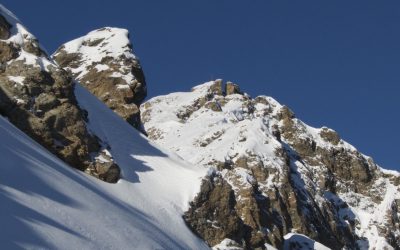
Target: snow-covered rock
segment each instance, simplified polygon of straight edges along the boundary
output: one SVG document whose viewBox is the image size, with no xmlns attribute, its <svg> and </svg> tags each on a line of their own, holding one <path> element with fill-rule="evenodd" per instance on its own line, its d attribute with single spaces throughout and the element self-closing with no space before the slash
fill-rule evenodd
<svg viewBox="0 0 400 250">
<path fill-rule="evenodd" d="M 400 205 L 399 178 L 398 173 L 384 171 L 374 163 L 372 159 L 359 153 L 354 147 L 342 140 L 336 132 L 328 128 L 312 128 L 296 118 L 293 112 L 270 97 L 260 95 L 254 99 L 240 92 L 239 87 L 228 83 L 225 88 L 220 79 L 194 87 L 191 92 L 172 93 L 168 95 L 152 98 L 141 106 L 142 121 L 149 138 L 159 145 L 174 151 L 182 158 L 200 167 L 207 167 L 214 169 L 203 182 L 200 194 L 195 199 L 185 217 L 189 225 L 212 246 L 227 238 L 248 247 L 260 247 L 267 243 L 279 248 L 283 247 L 286 235 L 294 232 L 305 235 L 333 249 L 350 248 L 373 249 L 377 247 L 397 247 L 400 243 L 399 212 Z"/>
<path fill-rule="evenodd" d="M 139 128 L 139 105 L 146 95 L 146 86 L 139 62 L 133 53 L 126 29 L 112 28 L 99 29 L 63 45 L 53 56 L 59 64 L 52 61 L 33 35 L 29 33 L 14 15 L 0 4 L 0 152 L 2 162 L 0 166 L 0 218 L 4 226 L 0 238 L 3 248 L 112 249 L 209 249 L 293 249 L 400 249 L 400 173 L 382 169 L 329 128 L 313 128 L 300 121 L 289 108 L 266 96 L 251 98 L 232 82 L 213 81 L 194 87 L 191 92 L 181 92 L 153 98 L 141 106 L 141 119 L 151 142 L 118 116 Z M 85 171 L 112 184 L 103 182 L 70 168 L 67 164 Z M 78 80 L 73 80 L 67 70 Z"/>
<path fill-rule="evenodd" d="M 290 234 L 285 235 L 285 242 L 283 248 L 285 250 L 329 250 L 331 249 L 327 247 L 317 242 L 316 242 L 308 237 L 300 234 L 292 233 L 288 233 Z"/>
<path fill-rule="evenodd" d="M 0 36 L 4 39 L 0 39 L 0 114 L 5 116 L 16 126 L 28 134 L 46 148 L 74 167 L 87 172 L 105 181 L 114 182 L 118 180 L 120 172 L 118 165 L 111 159 L 107 162 L 101 162 L 96 159 L 102 156 L 108 145 L 100 141 L 87 130 L 85 112 L 78 106 L 74 93 L 74 83 L 72 77 L 49 58 L 37 40 L 21 23 L 15 16 L 0 4 Z"/>
<path fill-rule="evenodd" d="M 147 92 L 145 78 L 137 57 L 133 54 L 132 47 L 127 30 L 118 28 L 105 27 L 91 32 L 84 36 L 71 41 L 64 44 L 54 53 L 53 57 L 61 67 L 71 71 L 74 77 L 83 85 L 118 114 L 135 127 L 140 127 L 140 118 L 138 105 L 142 102 L 145 97 Z"/>
</svg>

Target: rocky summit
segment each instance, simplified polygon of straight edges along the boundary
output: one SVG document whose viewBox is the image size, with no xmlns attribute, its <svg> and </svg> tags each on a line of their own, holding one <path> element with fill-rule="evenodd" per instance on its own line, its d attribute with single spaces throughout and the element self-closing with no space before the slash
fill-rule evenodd
<svg viewBox="0 0 400 250">
<path fill-rule="evenodd" d="M 84 36 L 64 44 L 54 53 L 53 58 L 61 67 L 72 72 L 73 76 L 93 94 L 105 103 L 110 108 L 132 125 L 136 127 L 140 127 L 140 116 L 138 107 L 146 96 L 147 92 L 146 84 L 144 75 L 138 59 L 133 53 L 129 37 L 128 31 L 124 29 L 106 27 L 91 32 Z"/>
<path fill-rule="evenodd" d="M 72 166 L 108 182 L 115 182 L 119 179 L 120 171 L 118 166 L 113 160 L 107 149 L 107 144 L 101 141 L 94 135 L 90 131 L 86 125 L 87 121 L 85 111 L 78 106 L 74 93 L 74 82 L 72 77 L 55 63 L 51 59 L 41 47 L 36 38 L 22 25 L 18 19 L 5 9 L 0 8 L 0 113 L 8 118 L 13 124 L 36 140 L 42 145 Z"/>
<path fill-rule="evenodd" d="M 221 79 L 194 87 L 191 92 L 171 94 L 153 98 L 141 106 L 143 125 L 151 140 L 164 147 L 171 149 L 188 162 L 210 169 L 208 176 L 202 181 L 201 190 L 185 213 L 184 218 L 190 228 L 216 249 L 224 249 L 219 246 L 228 241 L 238 248 L 261 249 L 267 244 L 280 248 L 284 248 L 289 234 L 304 235 L 332 249 L 399 249 L 400 243 L 399 211 L 400 207 L 400 174 L 383 169 L 342 139 L 335 131 L 326 127 L 317 129 L 309 126 L 297 118 L 292 110 L 268 96 L 251 97 L 241 92 L 239 86 L 230 82 L 224 85 Z"/>
</svg>

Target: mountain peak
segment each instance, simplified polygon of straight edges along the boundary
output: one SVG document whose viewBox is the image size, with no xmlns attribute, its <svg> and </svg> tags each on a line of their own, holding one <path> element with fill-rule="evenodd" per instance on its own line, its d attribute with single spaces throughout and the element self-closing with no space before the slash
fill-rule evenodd
<svg viewBox="0 0 400 250">
<path fill-rule="evenodd" d="M 54 55 L 56 59 L 60 53 L 72 54 L 71 53 L 80 53 L 80 62 L 84 62 L 86 66 L 96 63 L 100 63 L 105 58 L 110 58 L 117 59 L 122 56 L 128 59 L 136 59 L 135 55 L 132 52 L 132 46 L 129 37 L 129 32 L 125 29 L 105 27 L 90 32 L 84 36 L 78 38 L 66 43 L 60 47 Z M 84 76 L 85 72 L 82 64 L 80 68 L 75 68 L 73 64 L 69 67 L 73 73 L 79 72 Z M 58 62 L 64 66 L 64 61 Z"/>
<path fill-rule="evenodd" d="M 112 109 L 132 125 L 136 127 L 140 127 L 140 119 L 138 106 L 143 100 L 147 93 L 147 89 L 144 74 L 140 65 L 139 60 L 133 53 L 128 31 L 125 29 L 106 27 L 90 32 L 86 35 L 66 43 L 59 48 L 53 55 L 53 57 L 61 67 L 72 72 L 73 76 L 78 80 L 95 95 L 104 102 Z"/>
<path fill-rule="evenodd" d="M 241 94 L 239 86 L 230 82 L 224 84 L 220 79 L 196 86 L 189 92 L 181 92 L 152 98 L 141 106 L 142 120 L 145 129 L 150 138 L 158 144 L 175 152 L 182 158 L 195 165 L 216 169 L 203 182 L 200 192 L 184 216 L 189 226 L 212 246 L 219 244 L 228 238 L 237 242 L 244 242 L 245 247 L 256 248 L 268 243 L 280 248 L 286 241 L 285 235 L 295 232 L 306 235 L 321 243 L 334 249 L 363 247 L 368 241 L 374 246 L 376 241 L 381 241 L 382 246 L 396 245 L 400 231 L 397 216 L 398 202 L 400 196 L 398 184 L 398 175 L 383 170 L 369 157 L 365 156 L 344 140 L 333 130 L 325 127 L 315 128 L 309 126 L 296 117 L 290 109 L 268 96 L 260 96 L 253 98 L 245 94 Z"/>
</svg>

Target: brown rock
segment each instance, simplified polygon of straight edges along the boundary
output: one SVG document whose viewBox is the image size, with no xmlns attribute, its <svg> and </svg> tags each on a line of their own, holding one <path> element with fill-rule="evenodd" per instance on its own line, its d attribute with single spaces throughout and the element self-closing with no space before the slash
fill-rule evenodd
<svg viewBox="0 0 400 250">
<path fill-rule="evenodd" d="M 18 57 L 18 49 L 14 44 L 5 42 L 4 41 L 0 41 L 0 63 L 3 64 L 9 61 Z"/>
<path fill-rule="evenodd" d="M 242 94 L 241 93 L 239 85 L 233 83 L 228 81 L 226 84 L 226 95 L 238 94 Z"/>
<path fill-rule="evenodd" d="M 222 110 L 220 105 L 216 102 L 208 102 L 205 104 L 205 108 L 209 109 L 216 112 L 221 112 Z"/>
<path fill-rule="evenodd" d="M 326 141 L 332 143 L 333 145 L 337 145 L 340 141 L 341 140 L 339 135 L 333 130 L 329 129 L 325 127 L 320 131 L 320 136 Z"/>
<path fill-rule="evenodd" d="M 5 40 L 9 38 L 10 34 L 10 30 L 11 26 L 7 21 L 1 14 L 0 17 L 0 39 Z"/>
<path fill-rule="evenodd" d="M 39 65 L 33 66 L 22 61 L 11 60 L 16 58 L 21 49 L 25 49 L 33 56 L 44 56 L 36 40 L 26 40 L 24 48 L 19 48 L 12 43 L 0 42 L 0 61 L 8 65 L 2 69 L 0 76 L 0 113 L 8 118 L 13 124 L 73 167 L 82 170 L 86 170 L 95 164 L 98 170 L 102 167 L 108 170 L 101 173 L 94 171 L 93 175 L 106 181 L 116 182 L 119 176 L 119 167 L 114 163 L 106 165 L 102 163 L 93 163 L 93 156 L 99 154 L 102 144 L 96 137 L 90 134 L 86 127 L 85 114 L 78 106 L 74 93 L 74 84 L 70 75 L 55 65 L 42 69 Z M 17 76 L 25 78 L 21 85 L 9 80 L 8 76 Z"/>
<path fill-rule="evenodd" d="M 211 85 L 210 89 L 210 93 L 212 94 L 219 95 L 223 95 L 223 84 L 222 79 L 218 79 L 216 80 L 215 80 L 213 85 Z"/>
<path fill-rule="evenodd" d="M 200 192 L 192 203 L 190 209 L 183 215 L 186 222 L 192 230 L 199 234 L 210 246 L 220 243 L 223 239 L 228 238 L 240 242 L 244 238 L 245 230 L 243 223 L 236 213 L 235 208 L 235 197 L 230 185 L 220 177 L 213 175 L 202 181 L 202 183 Z"/>
</svg>

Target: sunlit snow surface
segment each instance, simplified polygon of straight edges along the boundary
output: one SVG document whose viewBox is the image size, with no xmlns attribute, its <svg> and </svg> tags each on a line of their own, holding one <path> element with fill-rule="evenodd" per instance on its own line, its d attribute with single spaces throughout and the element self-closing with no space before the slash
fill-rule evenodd
<svg viewBox="0 0 400 250">
<path fill-rule="evenodd" d="M 285 240 L 283 248 L 285 250 L 329 250 L 331 249 L 315 241 L 304 235 L 294 233 L 290 233 L 284 236 Z"/>
<path fill-rule="evenodd" d="M 2 224 L 0 231 L 0 238 L 4 249 L 21 247 L 28 248 L 77 249 L 207 249 L 205 243 L 191 233 L 181 217 L 188 204 L 198 190 L 201 178 L 206 172 L 202 169 L 192 167 L 175 156 L 150 144 L 146 139 L 89 93 L 78 85 L 76 90 L 76 94 L 81 106 L 89 111 L 89 125 L 98 136 L 109 143 L 113 155 L 123 172 L 123 179 L 116 184 L 108 184 L 77 171 L 66 165 L 30 139 L 6 120 L 0 116 L 0 133 L 1 137 L 0 152 L 1 157 L 0 194 L 0 220 Z"/>
</svg>

